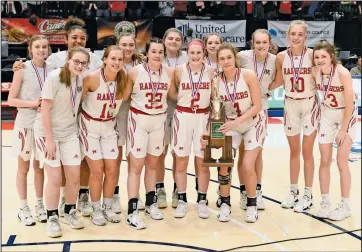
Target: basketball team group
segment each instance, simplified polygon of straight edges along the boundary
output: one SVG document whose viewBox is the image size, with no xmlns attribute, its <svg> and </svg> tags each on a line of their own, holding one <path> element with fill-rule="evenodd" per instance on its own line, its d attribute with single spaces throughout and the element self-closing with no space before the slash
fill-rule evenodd
<svg viewBox="0 0 362 252">
<path fill-rule="evenodd" d="M 137 51 L 135 33 L 121 33 L 116 45 L 107 46 L 101 59 L 85 48 L 87 36 L 83 20 L 70 16 L 65 26 L 67 50 L 52 54 L 47 36 L 33 35 L 28 42 L 28 50 L 32 60 L 14 62 L 14 77 L 7 102 L 18 109 L 13 132 L 13 153 L 18 161 L 16 184 L 20 200 L 19 218 L 24 225 L 31 226 L 37 222 L 44 223 L 48 237 L 61 237 L 62 231 L 61 222 L 75 229 L 84 229 L 84 217 L 89 217 L 94 225 L 100 226 L 121 221 L 120 189 L 118 184 L 122 159 L 123 148 L 125 148 L 128 170 L 127 184 L 128 208 L 125 218 L 128 225 L 138 230 L 146 228 L 146 219 L 160 221 L 165 217 L 161 210 L 169 205 L 164 183 L 166 153 L 172 154 L 174 187 L 171 195 L 175 218 L 184 218 L 189 210 L 187 195 L 187 168 L 192 161 L 195 167 L 196 212 L 200 219 L 210 218 L 208 205 L 207 192 L 210 179 L 210 167 L 203 166 L 204 150 L 208 144 L 209 124 L 212 113 L 210 103 L 215 94 L 222 100 L 226 119 L 218 131 L 232 137 L 232 147 L 240 182 L 240 208 L 246 211 L 244 221 L 252 223 L 258 221 L 258 211 L 265 209 L 262 193 L 263 144 L 267 135 L 268 115 L 268 101 L 270 91 L 282 86 L 285 91 L 284 128 L 290 149 L 290 190 L 280 206 L 300 213 L 308 211 L 313 205 L 312 189 L 315 166 L 313 147 L 317 136 L 320 154 L 319 175 L 321 201 L 317 217 L 339 221 L 351 216 L 349 202 L 351 183 L 348 159 L 356 133 L 357 112 L 351 74 L 341 65 L 334 45 L 324 40 L 319 41 L 312 49 L 306 47 L 307 25 L 301 20 L 292 21 L 287 32 L 288 48 L 276 55 L 270 54 L 271 36 L 266 29 L 257 29 L 252 35 L 252 49 L 238 52 L 233 45 L 224 42 L 219 34 L 207 34 L 203 40 L 193 38 L 187 45 L 185 51 L 181 50 L 183 39 L 181 31 L 174 28 L 167 29 L 162 39 L 152 38 L 146 44 L 143 54 Z M 230 195 L 232 167 L 220 166 L 218 170 L 218 222 L 228 222 L 231 218 L 231 202 Z M 333 208 L 329 199 L 330 171 L 334 143 L 337 143 L 337 161 L 340 177 L 341 202 Z M 34 170 L 34 182 L 36 201 L 34 218 L 27 201 L 27 178 L 31 159 Z M 298 184 L 302 156 L 304 167 L 304 195 L 300 194 Z M 139 193 L 143 167 L 145 167 L 144 178 L 145 197 Z M 44 172 L 48 178 L 44 189 Z M 140 216 L 141 209 L 147 217 Z"/>
</svg>

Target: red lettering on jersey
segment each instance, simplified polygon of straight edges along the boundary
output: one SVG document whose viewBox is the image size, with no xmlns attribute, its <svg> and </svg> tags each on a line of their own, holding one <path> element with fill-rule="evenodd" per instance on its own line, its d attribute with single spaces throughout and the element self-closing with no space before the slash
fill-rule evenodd
<svg viewBox="0 0 362 252">
<path fill-rule="evenodd" d="M 137 148 L 137 152 L 140 152 L 142 150 L 139 148 Z"/>
<path fill-rule="evenodd" d="M 101 100 L 101 94 L 99 92 L 97 95 L 97 100 Z"/>
</svg>

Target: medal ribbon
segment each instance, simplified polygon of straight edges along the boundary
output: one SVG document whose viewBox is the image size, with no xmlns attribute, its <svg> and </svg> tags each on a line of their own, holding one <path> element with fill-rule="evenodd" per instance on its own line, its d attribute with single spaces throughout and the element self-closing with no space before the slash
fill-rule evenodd
<svg viewBox="0 0 362 252">
<path fill-rule="evenodd" d="M 188 64 L 186 64 L 186 67 L 188 71 L 189 77 L 190 82 L 192 87 L 192 94 L 193 100 L 197 94 L 198 91 L 200 86 L 200 83 L 202 79 L 204 72 L 205 68 L 205 64 L 203 64 L 198 81 L 196 82 L 197 83 L 193 82 L 192 72 L 190 67 L 188 62 Z"/>
<path fill-rule="evenodd" d="M 46 64 L 44 61 L 44 78 L 42 81 L 42 79 L 37 68 L 33 63 L 31 60 L 32 67 L 33 67 L 35 72 L 36 72 L 37 77 L 40 88 L 42 91 L 43 85 L 43 80 L 45 81 L 45 80 L 47 76 L 47 73 Z"/>
<path fill-rule="evenodd" d="M 294 87 L 295 86 L 296 86 L 299 78 L 301 67 L 303 63 L 304 57 L 306 53 L 306 47 L 305 47 L 302 52 L 299 64 L 298 71 L 297 73 L 296 69 L 294 65 L 294 62 L 292 52 L 290 48 L 288 50 L 288 55 L 289 55 L 293 70 Z"/>
<path fill-rule="evenodd" d="M 171 64 L 167 56 L 165 56 L 165 60 L 169 67 L 175 68 L 177 65 L 178 60 L 179 56 L 177 56 L 175 64 L 175 66 L 171 66 Z"/>
<path fill-rule="evenodd" d="M 332 80 L 334 76 L 335 69 L 332 64 L 332 68 L 328 76 L 329 76 L 327 87 L 328 88 L 324 89 L 324 83 L 323 74 L 324 73 L 320 72 L 321 76 L 321 85 L 320 90 L 322 91 L 323 95 L 323 101 L 325 100 L 329 91 L 329 88 L 332 83 Z"/>
<path fill-rule="evenodd" d="M 259 76 L 257 68 L 258 68 L 257 64 L 257 60 L 255 52 L 254 55 L 254 68 L 255 72 L 257 75 L 259 82 L 260 86 L 262 84 L 262 80 L 265 72 L 265 69 L 267 65 L 269 54 L 267 54 L 267 56 L 265 60 L 264 61 L 262 71 L 260 75 L 261 76 Z"/>
<path fill-rule="evenodd" d="M 156 97 L 154 96 L 157 94 L 160 84 L 161 77 L 162 71 L 162 64 L 159 70 L 159 78 L 158 82 L 156 86 L 156 88 L 154 88 L 154 87 L 151 76 L 150 69 L 148 64 L 146 65 L 145 63 L 144 67 L 146 70 L 149 76 L 150 82 L 149 82 L 151 87 L 153 96 L 153 100 L 155 100 Z"/>
<path fill-rule="evenodd" d="M 73 110 L 73 115 L 75 114 L 74 111 L 74 109 L 76 101 L 77 94 L 78 80 L 78 75 L 76 78 L 76 84 L 74 90 L 72 85 L 71 84 L 70 90 L 71 98 L 71 102 Z"/>
<path fill-rule="evenodd" d="M 127 68 L 126 64 L 124 64 L 124 68 L 126 72 L 128 72 L 128 68 Z M 132 60 L 132 67 L 136 66 L 135 65 L 135 61 Z"/>
<path fill-rule="evenodd" d="M 221 78 L 224 83 L 225 88 L 229 98 L 232 102 L 233 105 L 235 102 L 236 93 L 236 89 L 237 83 L 240 77 L 240 68 L 237 68 L 234 79 L 234 85 L 233 94 L 231 94 L 229 88 L 227 84 L 227 80 L 225 75 L 224 72 L 222 73 Z"/>
<path fill-rule="evenodd" d="M 109 85 L 107 85 L 109 98 L 110 102 L 112 106 L 113 107 L 115 103 L 115 98 L 116 88 L 117 88 L 115 84 L 115 86 L 112 93 L 110 90 Z M 101 68 L 100 73 L 101 71 L 101 75 L 105 83 L 109 82 L 107 81 L 105 73 L 103 68 Z"/>
</svg>

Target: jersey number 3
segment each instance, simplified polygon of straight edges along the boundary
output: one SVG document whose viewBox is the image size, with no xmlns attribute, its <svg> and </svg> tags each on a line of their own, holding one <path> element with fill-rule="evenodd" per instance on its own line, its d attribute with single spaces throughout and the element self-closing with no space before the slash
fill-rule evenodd
<svg viewBox="0 0 362 252">
<path fill-rule="evenodd" d="M 148 104 L 145 105 L 145 108 L 148 109 L 162 109 L 162 107 L 163 107 L 161 103 L 163 94 L 161 93 L 156 93 L 155 95 L 152 93 L 146 93 L 146 97 L 148 98 Z"/>
</svg>

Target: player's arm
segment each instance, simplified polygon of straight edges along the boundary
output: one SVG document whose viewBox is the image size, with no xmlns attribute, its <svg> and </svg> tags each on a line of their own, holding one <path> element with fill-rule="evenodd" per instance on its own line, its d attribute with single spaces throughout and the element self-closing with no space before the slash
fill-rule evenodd
<svg viewBox="0 0 362 252">
<path fill-rule="evenodd" d="M 284 83 L 284 81 L 282 73 L 282 66 L 285 55 L 285 54 L 281 52 L 282 53 L 278 53 L 276 59 L 276 73 L 274 81 L 271 84 L 270 83 L 268 88 L 270 92 L 271 91 L 283 85 Z"/>
<path fill-rule="evenodd" d="M 83 81 L 83 89 L 82 93 L 81 100 L 82 102 L 84 98 L 88 92 L 89 92 L 90 88 L 92 82 L 91 73 L 89 73 L 85 75 Z"/>
<path fill-rule="evenodd" d="M 123 95 L 123 101 L 126 101 L 131 98 L 130 97 L 132 93 L 134 83 L 136 79 L 136 77 L 138 73 L 138 71 L 136 67 L 132 67 L 134 68 L 131 68 L 129 72 L 128 72 L 126 84 L 125 91 Z"/>
<path fill-rule="evenodd" d="M 35 108 L 39 106 L 41 101 L 41 98 L 39 97 L 35 100 L 32 101 L 24 100 L 19 99 L 18 96 L 20 92 L 22 83 L 22 78 L 23 70 L 21 69 L 17 71 L 13 74 L 13 79 L 8 97 L 8 104 L 11 106 L 21 108 Z"/>
<path fill-rule="evenodd" d="M 181 66 L 177 66 L 173 72 L 172 70 L 172 80 L 170 84 L 171 85 L 169 90 L 168 93 L 168 97 L 170 100 L 177 101 L 178 95 L 178 88 L 180 84 L 180 79 L 182 72 L 182 68 Z"/>
<path fill-rule="evenodd" d="M 342 132 L 342 134 L 347 134 L 348 124 L 349 126 L 349 121 L 353 112 L 354 106 L 354 95 L 352 83 L 352 79 L 351 75 L 347 69 L 341 66 L 340 65 L 339 78 L 344 88 L 344 94 L 345 106 L 343 120 L 338 134 Z M 338 145 L 337 139 L 336 137 L 336 141 Z"/>
</svg>

